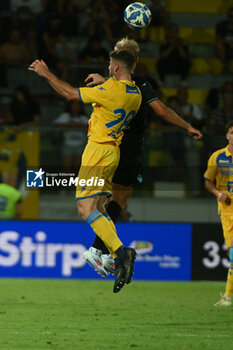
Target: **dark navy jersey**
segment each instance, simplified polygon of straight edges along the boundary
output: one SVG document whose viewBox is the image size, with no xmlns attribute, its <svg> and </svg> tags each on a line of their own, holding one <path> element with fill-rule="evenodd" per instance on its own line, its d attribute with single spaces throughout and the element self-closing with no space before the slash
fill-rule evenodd
<svg viewBox="0 0 233 350">
<path fill-rule="evenodd" d="M 120 152 L 121 152 L 119 165 L 115 173 L 113 178 L 113 182 L 119 184 L 126 186 L 135 186 L 141 173 L 143 158 L 144 134 L 145 129 L 147 128 L 149 116 L 149 103 L 159 98 L 155 94 L 155 92 L 150 83 L 139 77 L 133 76 L 132 78 L 136 83 L 136 85 L 140 88 L 142 96 L 142 102 L 139 110 L 136 115 L 129 124 L 128 128 L 124 131 L 124 135 L 122 141 L 120 145 Z"/>
<path fill-rule="evenodd" d="M 132 76 L 132 78 L 135 82 L 138 87 L 140 88 L 142 96 L 142 102 L 139 110 L 134 118 L 133 118 L 128 127 L 124 132 L 124 138 L 128 133 L 139 134 L 143 137 L 144 132 L 147 127 L 148 123 L 149 113 L 149 104 L 151 101 L 159 99 L 155 94 L 155 92 L 150 83 L 141 78 L 136 76 Z"/>
</svg>

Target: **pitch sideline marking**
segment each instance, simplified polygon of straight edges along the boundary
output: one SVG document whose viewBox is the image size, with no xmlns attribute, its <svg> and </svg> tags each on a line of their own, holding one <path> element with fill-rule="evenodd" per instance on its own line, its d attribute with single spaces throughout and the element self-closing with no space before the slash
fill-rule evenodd
<svg viewBox="0 0 233 350">
<path fill-rule="evenodd" d="M 187 334 L 183 334 L 177 333 L 179 334 L 170 334 L 171 336 L 184 337 L 197 337 L 214 338 L 218 338 L 231 337 L 231 335 L 226 335 L 222 334 L 216 335 L 218 334 L 208 335 Z M 60 332 L 59 335 L 64 336 L 81 336 L 79 335 L 84 333 L 82 332 L 78 333 Z M 8 332 L 8 334 L 21 335 L 30 335 L 33 333 L 29 332 L 24 332 L 17 331 L 13 332 Z M 43 332 L 38 332 L 35 334 L 40 335 L 54 335 L 53 332 L 47 331 Z M 129 336 L 131 334 L 126 334 L 124 333 L 125 336 Z M 118 336 L 122 336 L 124 334 L 117 334 Z M 34 332 L 33 332 L 34 334 L 36 333 Z"/>
<path fill-rule="evenodd" d="M 221 334 L 217 335 L 218 334 L 212 335 L 205 335 L 189 334 L 176 334 L 172 336 L 185 337 L 201 337 L 214 338 L 229 337 L 232 335 L 219 335 Z"/>
</svg>

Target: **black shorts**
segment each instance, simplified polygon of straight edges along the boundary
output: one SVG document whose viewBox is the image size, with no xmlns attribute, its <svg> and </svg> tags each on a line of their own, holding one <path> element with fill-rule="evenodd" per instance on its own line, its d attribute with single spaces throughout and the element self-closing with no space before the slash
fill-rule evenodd
<svg viewBox="0 0 233 350">
<path fill-rule="evenodd" d="M 143 138 L 141 135 L 133 134 L 126 134 L 123 138 L 123 140 L 120 146 L 120 159 L 119 164 L 114 174 L 112 181 L 113 183 L 125 186 L 135 187 L 136 185 L 141 183 L 143 179 L 142 177 L 143 155 Z"/>
</svg>

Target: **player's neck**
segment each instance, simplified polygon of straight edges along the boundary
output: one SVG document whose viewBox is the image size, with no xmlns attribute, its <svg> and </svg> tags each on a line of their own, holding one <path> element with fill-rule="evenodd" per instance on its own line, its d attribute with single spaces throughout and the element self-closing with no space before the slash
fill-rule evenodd
<svg viewBox="0 0 233 350">
<path fill-rule="evenodd" d="M 233 145 L 229 144 L 229 147 L 228 148 L 230 153 L 233 155 Z"/>
<path fill-rule="evenodd" d="M 127 74 L 122 72 L 118 72 L 120 73 L 115 74 L 115 76 L 117 79 L 118 80 L 126 80 L 131 82 L 132 81 L 131 76 L 131 74 Z"/>
</svg>

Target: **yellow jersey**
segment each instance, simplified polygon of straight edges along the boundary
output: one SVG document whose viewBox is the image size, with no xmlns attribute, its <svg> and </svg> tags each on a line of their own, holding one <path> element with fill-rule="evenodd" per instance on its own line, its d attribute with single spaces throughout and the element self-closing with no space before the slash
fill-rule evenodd
<svg viewBox="0 0 233 350">
<path fill-rule="evenodd" d="M 231 204 L 222 203 L 218 201 L 218 208 L 219 214 L 224 215 L 233 215 L 233 156 L 229 150 L 229 146 L 221 149 L 213 153 L 210 157 L 208 161 L 208 166 L 206 171 L 204 174 L 204 178 L 213 182 L 216 181 L 216 188 L 220 191 L 227 193 L 231 200 Z"/>
<path fill-rule="evenodd" d="M 110 77 L 107 81 L 100 85 L 93 87 L 82 87 L 78 89 L 81 102 L 85 103 L 92 103 L 93 107 L 93 111 L 89 120 L 88 137 L 91 141 L 99 143 L 113 142 L 119 145 L 123 136 L 123 131 L 127 126 L 131 120 L 136 114 L 140 106 L 142 99 L 140 89 L 132 82 L 124 80 L 118 80 L 114 77 Z"/>
</svg>

